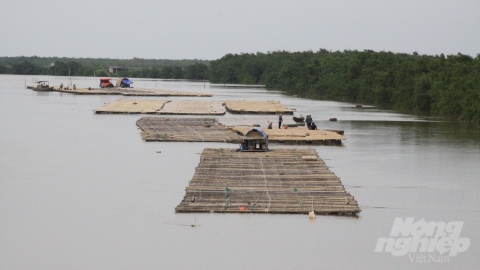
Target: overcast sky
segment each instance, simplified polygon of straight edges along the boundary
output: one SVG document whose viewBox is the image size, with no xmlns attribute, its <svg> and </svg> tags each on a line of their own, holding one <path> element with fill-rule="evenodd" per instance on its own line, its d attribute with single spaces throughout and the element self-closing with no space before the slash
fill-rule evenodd
<svg viewBox="0 0 480 270">
<path fill-rule="evenodd" d="M 217 59 L 228 53 L 263 52 L 280 50 L 295 51 L 316 50 L 323 48 L 330 50 L 370 50 L 428 54 L 455 54 L 459 52 L 475 57 L 480 51 L 480 0 L 412 0 L 365 0 L 351 1 L 297 0 L 293 1 L 271 0 L 178 0 L 174 1 L 152 0 L 76 0 L 0 0 L 0 56 L 85 57 L 130 59 L 134 57 L 154 59 Z"/>
</svg>

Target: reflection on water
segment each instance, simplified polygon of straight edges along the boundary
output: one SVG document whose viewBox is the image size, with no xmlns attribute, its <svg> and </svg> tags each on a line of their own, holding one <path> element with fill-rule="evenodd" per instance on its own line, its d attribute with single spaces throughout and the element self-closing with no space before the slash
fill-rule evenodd
<svg viewBox="0 0 480 270">
<path fill-rule="evenodd" d="M 376 135 L 400 136 L 402 142 L 419 144 L 419 145 L 432 143 L 439 144 L 445 144 L 477 146 L 478 148 L 480 141 L 480 126 L 476 126 L 472 124 L 457 122 L 431 121 L 374 121 L 368 122 L 362 121 L 360 122 L 352 122 L 350 128 L 353 130 L 363 130 L 373 129 L 377 130 Z M 386 132 L 383 134 L 379 134 L 382 130 Z M 391 132 L 387 132 L 392 129 L 394 130 Z"/>
<path fill-rule="evenodd" d="M 470 238 L 471 248 L 453 258 L 446 267 L 472 269 L 479 265 L 480 239 L 480 201 L 478 197 L 480 189 L 480 131 L 478 126 L 465 123 L 449 122 L 376 108 L 353 108 L 354 104 L 304 99 L 252 87 L 230 88 L 199 82 L 132 79 L 138 87 L 213 93 L 214 97 L 201 100 L 279 100 L 287 106 L 298 109 L 295 115 L 311 114 L 319 128 L 345 130 L 346 139 L 342 147 L 316 146 L 284 146 L 271 144 L 272 148 L 306 147 L 315 149 L 358 202 L 363 211 L 356 217 L 317 216 L 312 223 L 307 215 L 175 214 L 173 209 L 183 198 L 185 188 L 195 171 L 202 150 L 207 147 L 233 147 L 223 143 L 147 143 L 142 141 L 135 123 L 141 115 L 95 115 L 92 110 L 117 99 L 130 98 L 121 96 L 83 96 L 51 92 L 43 93 L 24 89 L 25 80 L 30 81 L 30 77 L 0 75 L 0 269 L 63 269 L 67 268 L 100 269 L 188 269 L 263 269 L 374 268 L 379 269 L 436 268 L 444 265 L 412 263 L 408 257 L 395 257 L 390 254 L 373 252 L 378 238 L 388 236 L 395 217 L 413 217 L 430 221 L 464 221 L 462 236 Z M 97 86 L 96 78 L 75 78 L 71 80 L 79 87 Z M 46 77 L 52 85 L 68 82 L 66 77 Z M 169 100 L 188 100 L 193 98 L 173 97 Z M 135 97 L 135 99 L 156 99 L 151 97 Z M 338 122 L 327 121 L 333 117 L 338 118 Z M 224 117 L 234 117 L 228 113 Z"/>
</svg>

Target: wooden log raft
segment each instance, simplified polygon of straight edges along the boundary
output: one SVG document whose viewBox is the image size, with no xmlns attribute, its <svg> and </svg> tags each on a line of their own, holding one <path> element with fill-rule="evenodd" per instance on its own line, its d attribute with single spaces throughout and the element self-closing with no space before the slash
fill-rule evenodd
<svg viewBox="0 0 480 270">
<path fill-rule="evenodd" d="M 234 149 L 218 149 L 206 148 L 200 158 L 200 162 L 192 179 L 186 189 L 186 193 L 180 204 L 175 208 L 175 212 L 257 213 L 296 214 L 307 214 L 312 210 L 317 214 L 325 214 L 354 215 L 361 211 L 355 199 L 346 191 L 339 178 L 331 172 L 313 149 L 282 149 L 265 152 L 238 152 Z"/>
<path fill-rule="evenodd" d="M 238 100 L 236 101 L 226 101 L 225 104 L 226 108 L 230 113 L 239 114 L 293 114 L 295 111 L 295 109 L 290 109 L 283 105 L 278 101 L 252 101 Z"/>
<path fill-rule="evenodd" d="M 120 88 L 116 87 L 110 88 L 82 88 L 72 89 L 67 87 L 63 88 L 57 87 L 53 87 L 53 91 L 82 95 L 112 95 L 135 96 L 157 96 L 168 97 L 172 96 L 191 97 L 209 97 L 214 96 L 211 94 L 189 92 L 170 90 L 153 89 L 141 88 Z"/>
<path fill-rule="evenodd" d="M 166 142 L 170 141 L 195 142 L 215 142 L 238 143 L 240 142 L 240 136 L 225 126 L 219 123 L 217 119 L 213 118 L 175 118 L 153 117 L 143 117 L 136 122 L 137 126 L 142 130 L 142 139 L 146 141 L 162 141 Z"/>
<path fill-rule="evenodd" d="M 236 119 L 231 119 L 228 122 L 225 117 L 220 120 L 216 118 L 178 118 L 156 117 L 144 117 L 137 121 L 137 125 L 142 131 L 142 139 L 146 141 L 167 141 L 200 142 L 222 142 L 239 144 L 241 140 L 240 137 L 253 127 L 251 126 L 239 126 L 227 127 L 221 123 L 224 122 L 237 123 Z M 303 144 L 324 145 L 341 146 L 344 137 L 335 132 L 318 130 L 311 131 L 304 128 L 294 128 L 290 129 L 263 129 L 269 137 L 269 143 L 290 144 L 302 145 Z M 240 124 L 246 122 L 241 119 Z"/>
</svg>

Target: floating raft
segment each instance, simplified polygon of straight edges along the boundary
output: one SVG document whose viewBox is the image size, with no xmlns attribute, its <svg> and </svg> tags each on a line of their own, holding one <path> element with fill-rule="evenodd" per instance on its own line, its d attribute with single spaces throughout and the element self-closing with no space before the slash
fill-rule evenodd
<svg viewBox="0 0 480 270">
<path fill-rule="evenodd" d="M 232 113 L 239 114 L 246 114 L 244 113 L 253 114 L 293 114 L 295 111 L 295 109 L 290 109 L 283 105 L 278 101 L 226 101 L 225 104 L 228 111 Z"/>
<path fill-rule="evenodd" d="M 339 178 L 333 173 L 328 168 L 313 149 L 282 149 L 265 152 L 238 152 L 234 149 L 216 149 L 206 148 L 200 158 L 200 162 L 192 179 L 186 189 L 186 193 L 180 204 L 175 208 L 176 212 L 190 213 L 197 212 L 242 213 L 306 214 L 313 210 L 317 214 L 355 215 L 361 211 L 356 200 L 346 191 Z"/>
<path fill-rule="evenodd" d="M 161 109 L 165 104 L 169 102 L 168 100 L 117 100 L 107 104 L 100 108 L 94 109 L 94 112 L 98 114 L 103 113 L 117 113 L 140 114 L 154 114 Z"/>
<path fill-rule="evenodd" d="M 184 114 L 197 115 L 221 115 L 227 112 L 220 101 L 180 101 L 158 100 L 117 100 L 107 104 L 100 108 L 94 109 L 95 113 L 118 113 L 141 114 L 176 114 L 180 115 Z"/>
<path fill-rule="evenodd" d="M 172 101 L 166 104 L 162 109 L 157 112 L 157 114 L 166 114 L 189 115 L 222 115 L 226 113 L 225 107 L 223 106 L 223 102 L 219 101 L 196 101 L 180 100 Z"/>
<path fill-rule="evenodd" d="M 278 129 L 278 116 L 268 115 L 240 115 L 233 118 L 219 118 L 219 122 L 227 126 L 250 126 L 250 127 L 254 124 L 259 125 L 261 128 L 266 129 L 268 128 L 268 123 L 272 121 L 272 127 Z M 291 127 L 297 126 L 293 119 L 284 117 L 282 124 Z"/>
<path fill-rule="evenodd" d="M 178 91 L 168 90 L 153 89 L 133 88 L 120 88 L 116 87 L 110 88 L 90 88 L 92 89 L 85 88 L 69 89 L 54 87 L 53 91 L 76 94 L 87 95 L 113 95 L 136 96 L 171 96 L 194 97 L 210 97 L 214 95 L 210 94 L 198 93 Z"/>
<path fill-rule="evenodd" d="M 224 103 L 220 101 L 193 101 L 183 100 L 171 101 L 127 100 L 117 100 L 102 107 L 94 110 L 97 113 L 139 113 L 187 115 L 222 115 L 226 113 L 226 109 L 224 105 L 234 101 L 228 101 Z M 250 103 L 258 103 L 271 105 L 271 112 L 278 112 L 279 106 L 289 110 L 278 102 L 249 102 Z M 257 107 L 253 107 L 247 111 L 242 109 L 242 113 L 264 113 L 266 111 Z M 268 120 L 274 123 L 278 123 L 278 118 L 272 117 L 267 120 L 267 118 L 260 119 L 264 125 L 268 125 Z M 293 120 L 286 118 L 283 123 L 284 125 L 291 126 L 298 126 Z M 250 126 L 253 122 L 249 122 Z M 129 106 L 133 104 L 134 106 Z"/>
<path fill-rule="evenodd" d="M 300 144 L 330 145 L 341 145 L 343 140 L 345 140 L 345 137 L 334 131 L 320 130 L 309 130 L 305 127 L 297 127 L 299 128 L 280 129 L 276 128 L 270 129 L 263 129 L 268 136 L 269 143 Z M 234 126 L 229 128 L 238 133 L 245 134 L 252 128 L 247 126 Z"/>
<path fill-rule="evenodd" d="M 220 120 L 216 118 L 177 118 L 155 117 L 145 117 L 138 120 L 136 124 L 142 131 L 142 139 L 146 141 L 211 142 L 239 143 L 242 135 L 252 128 L 251 124 L 248 126 L 231 126 L 227 127 L 223 122 L 237 122 L 235 120 L 224 118 Z M 263 129 L 269 137 L 269 143 L 297 144 L 330 145 L 340 145 L 345 138 L 341 135 L 333 131 L 317 130 L 308 130 L 304 127 L 281 129 L 276 128 L 272 129 Z M 240 119 L 238 122 L 244 121 Z"/>
<path fill-rule="evenodd" d="M 142 139 L 146 141 L 161 141 L 184 142 L 216 142 L 239 143 L 239 135 L 225 126 L 219 123 L 217 119 L 211 118 L 175 118 L 153 117 L 143 117 L 136 122 L 137 126 L 142 130 Z"/>
</svg>

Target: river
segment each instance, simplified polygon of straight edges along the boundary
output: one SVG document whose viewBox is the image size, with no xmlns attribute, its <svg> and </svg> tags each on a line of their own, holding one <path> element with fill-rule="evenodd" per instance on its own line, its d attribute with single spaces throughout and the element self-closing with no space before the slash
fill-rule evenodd
<svg viewBox="0 0 480 270">
<path fill-rule="evenodd" d="M 353 269 L 428 269 L 432 268 L 477 269 L 480 263 L 480 127 L 470 124 L 446 121 L 440 118 L 411 115 L 371 107 L 355 108 L 355 104 L 303 99 L 256 87 L 213 85 L 208 83 L 167 80 L 133 79 L 135 87 L 140 87 L 210 93 L 215 96 L 201 100 L 277 100 L 288 107 L 297 109 L 297 114 L 311 114 L 319 129 L 340 129 L 346 131 L 343 146 L 283 146 L 271 144 L 270 148 L 291 147 L 313 147 L 358 202 L 362 210 L 357 218 L 337 216 L 320 216 L 310 221 L 307 215 L 240 214 L 175 214 L 174 208 L 183 199 L 185 188 L 193 175 L 203 149 L 209 147 L 235 147 L 235 145 L 219 143 L 177 143 L 143 142 L 135 122 L 143 115 L 95 115 L 92 110 L 114 100 L 134 97 L 95 95 L 77 95 L 55 92 L 41 93 L 25 89 L 25 83 L 30 86 L 33 77 L 50 81 L 51 85 L 68 84 L 68 77 L 0 75 L 0 269 Z M 407 217 L 413 217 L 416 225 L 419 221 L 463 224 L 457 231 L 457 239 L 469 240 L 469 247 L 454 256 L 448 252 L 453 249 L 447 244 L 445 253 L 412 251 L 398 257 L 385 250 L 374 252 L 380 238 L 399 238 L 390 234 L 396 218 L 406 222 Z M 74 77 L 71 81 L 78 87 L 94 87 L 98 85 L 96 78 Z M 144 99 L 192 100 L 197 98 L 138 97 Z M 337 122 L 327 121 L 333 117 L 338 118 Z"/>
</svg>

